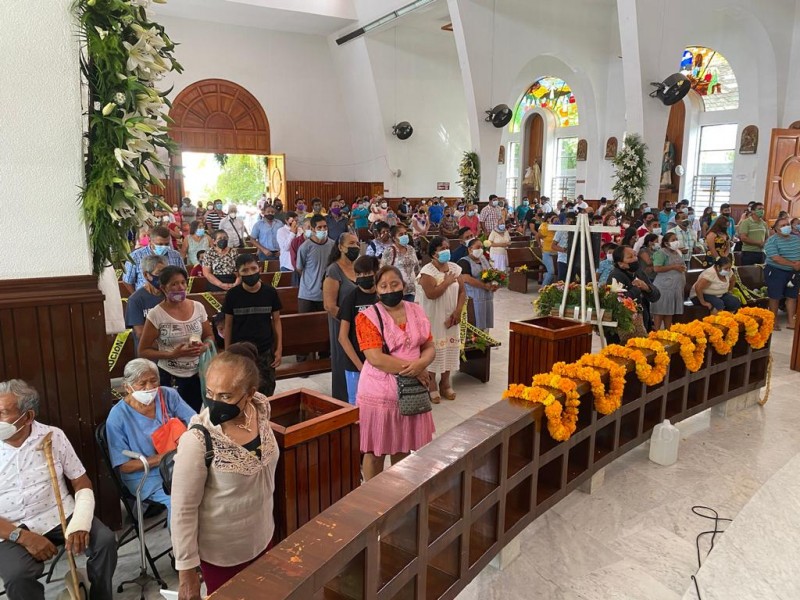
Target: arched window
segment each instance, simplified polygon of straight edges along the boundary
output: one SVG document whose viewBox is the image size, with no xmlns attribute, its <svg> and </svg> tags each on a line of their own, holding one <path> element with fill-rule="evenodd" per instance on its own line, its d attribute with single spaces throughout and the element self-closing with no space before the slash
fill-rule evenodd
<svg viewBox="0 0 800 600">
<path fill-rule="evenodd" d="M 738 109 L 739 103 L 739 97 L 738 84 L 733 69 L 724 56 L 710 48 L 698 46 L 692 46 L 686 48 L 683 54 L 680 67 L 681 72 L 689 78 L 692 84 L 692 89 L 700 95 L 706 112 Z"/>
<path fill-rule="evenodd" d="M 509 127 L 511 133 L 519 132 L 524 115 L 530 110 L 538 107 L 550 110 L 556 116 L 556 122 L 559 127 L 567 127 L 579 125 L 578 107 L 576 99 L 570 87 L 564 80 L 549 75 L 536 80 L 524 94 L 515 108 L 514 115 Z"/>
</svg>

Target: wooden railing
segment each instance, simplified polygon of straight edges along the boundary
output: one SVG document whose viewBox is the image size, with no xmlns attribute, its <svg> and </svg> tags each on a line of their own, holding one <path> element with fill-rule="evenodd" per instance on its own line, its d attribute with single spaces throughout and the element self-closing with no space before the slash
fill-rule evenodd
<svg viewBox="0 0 800 600">
<path fill-rule="evenodd" d="M 512 400 L 502 400 L 450 430 L 397 465 L 352 492 L 290 536 L 214 594 L 212 600 L 328 600 L 453 599 L 505 545 L 539 516 L 609 463 L 646 440 L 654 426 L 666 418 L 676 422 L 764 385 L 769 361 L 769 346 L 754 352 L 742 337 L 729 356 L 719 356 L 709 347 L 703 369 L 689 374 L 674 345 L 668 348 L 672 359 L 666 379 L 653 388 L 641 384 L 629 365 L 622 408 L 606 417 L 596 412 L 588 385 L 580 385 L 581 403 L 577 431 L 567 442 L 556 443 L 547 432 L 542 407 Z"/>
</svg>

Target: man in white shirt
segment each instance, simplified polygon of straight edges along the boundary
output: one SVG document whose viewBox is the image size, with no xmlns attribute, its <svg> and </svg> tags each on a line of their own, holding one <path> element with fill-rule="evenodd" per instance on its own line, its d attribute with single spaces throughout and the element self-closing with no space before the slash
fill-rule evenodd
<svg viewBox="0 0 800 600">
<path fill-rule="evenodd" d="M 87 568 L 91 587 L 90 600 L 112 600 L 112 580 L 117 561 L 117 547 L 115 535 L 94 516 L 94 497 L 91 483 L 84 468 L 63 431 L 40 423 L 35 420 L 39 410 L 39 397 L 36 390 L 20 379 L 0 383 L 0 540 L 0 572 L 9 600 L 44 600 L 44 587 L 38 580 L 44 569 L 44 562 L 57 555 L 56 546 L 63 544 L 75 554 L 85 553 L 88 557 Z M 52 435 L 52 449 L 64 510 L 68 520 L 66 543 L 61 529 L 59 515 L 45 455 L 40 446 L 48 433 Z M 74 499 L 66 487 L 67 478 L 75 494 Z"/>
<path fill-rule="evenodd" d="M 241 217 L 238 217 L 238 210 L 236 204 L 229 204 L 227 216 L 221 219 L 219 229 L 228 234 L 230 246 L 234 248 L 243 248 L 245 245 L 245 240 L 247 236 L 247 230 Z"/>
<path fill-rule="evenodd" d="M 286 220 L 285 225 L 278 230 L 276 234 L 279 250 L 279 262 L 281 271 L 285 271 L 290 272 L 294 271 L 290 249 L 292 241 L 297 237 L 298 227 L 298 218 L 297 213 L 290 211 L 285 214 Z"/>
<path fill-rule="evenodd" d="M 679 243 L 679 249 L 683 256 L 684 260 L 688 265 L 697 245 L 697 239 L 695 231 L 690 226 L 688 215 L 682 212 L 678 212 L 675 217 L 676 226 L 668 231 L 675 234 Z"/>
<path fill-rule="evenodd" d="M 587 210 L 589 207 L 588 203 L 586 203 L 583 195 L 579 195 L 577 196 L 575 208 L 581 210 Z"/>
</svg>

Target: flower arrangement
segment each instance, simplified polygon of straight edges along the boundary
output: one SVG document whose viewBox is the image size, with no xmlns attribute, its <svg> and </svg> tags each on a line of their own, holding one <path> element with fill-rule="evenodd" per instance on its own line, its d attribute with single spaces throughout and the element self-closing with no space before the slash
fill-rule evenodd
<svg viewBox="0 0 800 600">
<path fill-rule="evenodd" d="M 516 273 L 527 273 L 529 269 L 527 265 L 522 265 L 515 268 L 514 268 L 513 272 Z"/>
<path fill-rule="evenodd" d="M 718 354 L 725 355 L 730 354 L 733 348 L 738 341 L 739 337 L 739 327 L 737 322 L 732 313 L 726 311 L 722 311 L 714 315 L 705 317 L 702 322 L 706 332 L 708 339 L 712 346 Z M 725 329 L 724 335 L 720 327 Z"/>
<path fill-rule="evenodd" d="M 599 285 L 598 292 L 601 306 L 617 325 L 616 330 L 623 332 L 632 332 L 634 327 L 633 318 L 639 309 L 635 302 L 624 294 L 625 290 L 621 286 L 617 288 L 611 285 Z M 560 307 L 562 300 L 565 282 L 558 282 L 541 288 L 538 297 L 534 302 L 534 307 L 537 313 L 541 316 L 549 315 Z M 571 282 L 568 286 L 567 306 L 576 306 L 580 305 L 581 284 Z M 587 298 L 592 299 L 593 295 L 592 283 L 586 286 Z"/>
<path fill-rule="evenodd" d="M 481 273 L 481 281 L 485 283 L 490 283 L 499 287 L 506 287 L 508 284 L 508 276 L 506 272 L 501 270 L 491 268 Z"/>
<path fill-rule="evenodd" d="M 615 180 L 612 190 L 614 197 L 620 199 L 624 205 L 625 212 L 628 213 L 639 207 L 649 186 L 648 175 L 649 162 L 646 158 L 647 146 L 641 140 L 640 135 L 632 134 L 625 137 L 623 147 L 612 161 L 616 171 L 613 176 Z"/>
<path fill-rule="evenodd" d="M 763 348 L 771 335 L 774 327 L 774 315 L 770 310 L 753 307 L 743 307 L 733 314 L 734 318 L 745 327 L 745 340 L 755 349 L 759 349 Z"/>
<path fill-rule="evenodd" d="M 163 187 L 159 179 L 165 176 L 167 167 L 165 155 L 178 149 L 167 134 L 169 103 L 165 93 L 158 90 L 155 84 L 169 72 L 182 72 L 182 67 L 173 57 L 175 45 L 160 25 L 150 20 L 146 10 L 152 0 L 76 0 L 74 8 L 85 49 L 82 59 L 82 68 L 89 94 L 87 143 L 85 157 L 85 185 L 80 195 L 84 218 L 89 228 L 94 270 L 97 274 L 109 264 L 120 265 L 129 255 L 128 232 L 139 227 L 148 219 L 158 201 L 147 188 L 151 185 Z"/>
<path fill-rule="evenodd" d="M 602 394 L 598 394 L 599 390 L 593 386 L 593 390 L 595 402 L 595 409 L 601 414 L 606 415 L 610 414 L 620 408 L 624 390 L 626 371 L 625 367 L 617 362 L 600 354 L 585 354 L 578 362 L 581 366 L 590 367 L 607 371 L 609 376 L 609 384 L 607 389 L 604 389 Z"/>
<path fill-rule="evenodd" d="M 552 438 L 557 441 L 564 441 L 570 438 L 577 428 L 578 410 L 580 403 L 576 383 L 572 380 L 552 373 L 535 375 L 532 381 L 533 387 L 540 387 L 544 386 L 561 391 L 564 395 L 565 401 L 563 405 L 557 400 L 545 408 L 545 414 L 548 419 L 548 430 Z"/>
<path fill-rule="evenodd" d="M 629 340 L 626 347 L 614 344 L 608 346 L 601 351 L 601 356 L 621 358 L 634 362 L 636 375 L 642 383 L 651 387 L 660 384 L 666 375 L 669 357 L 662 344 L 658 342 L 644 338 L 633 338 Z M 655 353 L 654 364 L 650 364 L 642 349 L 649 349 Z"/>
<path fill-rule="evenodd" d="M 690 324 L 674 324 L 670 330 L 659 330 L 649 334 L 649 339 L 665 342 L 672 342 L 678 344 L 680 354 L 689 372 L 697 372 L 701 367 L 704 360 L 707 343 L 705 330 L 699 322 L 694 322 Z"/>
<path fill-rule="evenodd" d="M 477 202 L 480 179 L 479 157 L 476 152 L 464 152 L 458 171 L 460 178 L 457 183 L 461 186 L 465 202 L 472 203 Z"/>
</svg>

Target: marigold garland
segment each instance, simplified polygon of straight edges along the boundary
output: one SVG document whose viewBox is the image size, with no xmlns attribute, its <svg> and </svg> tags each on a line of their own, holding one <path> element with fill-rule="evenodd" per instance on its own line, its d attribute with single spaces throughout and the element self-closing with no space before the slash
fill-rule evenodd
<svg viewBox="0 0 800 600">
<path fill-rule="evenodd" d="M 622 365 L 603 356 L 599 355 L 585 354 L 580 360 L 572 364 L 557 363 L 554 367 L 553 371 L 559 374 L 584 381 L 590 384 L 594 398 L 595 409 L 601 414 L 607 415 L 615 411 L 621 406 L 624 387 L 626 370 Z M 607 388 L 603 383 L 601 373 L 596 369 L 605 369 L 609 375 L 609 383 Z"/>
<path fill-rule="evenodd" d="M 564 392 L 566 408 L 555 397 L 553 393 L 536 385 L 536 377 L 543 378 L 542 374 L 534 377 L 534 386 L 526 386 L 519 384 L 510 384 L 508 390 L 502 394 L 504 398 L 519 398 L 535 403 L 541 403 L 545 408 L 545 415 L 548 420 L 548 430 L 552 438 L 557 441 L 564 441 L 570 438 L 577 428 L 578 407 L 580 403 L 578 399 L 577 386 L 574 382 L 560 376 L 551 374 L 543 374 L 547 381 L 546 385 Z"/>
<path fill-rule="evenodd" d="M 665 342 L 672 342 L 678 344 L 680 354 L 689 372 L 696 372 L 701 368 L 704 361 L 707 344 L 704 328 L 697 321 L 687 324 L 675 324 L 668 330 L 662 330 L 650 333 L 648 338 Z"/>
<path fill-rule="evenodd" d="M 634 363 L 637 376 L 641 382 L 649 386 L 653 386 L 661 383 L 666 375 L 667 367 L 669 363 L 669 356 L 664 349 L 663 345 L 658 342 L 644 338 L 632 338 L 628 342 L 626 347 L 614 344 L 608 346 L 600 352 L 603 356 L 627 359 Z M 649 349 L 655 352 L 654 364 L 651 366 L 641 349 Z"/>
<path fill-rule="evenodd" d="M 739 325 L 732 313 L 726 311 L 722 311 L 714 315 L 705 317 L 702 322 L 705 328 L 709 340 L 716 352 L 722 355 L 726 355 L 731 353 L 739 338 Z M 717 325 L 726 329 L 724 335 L 721 329 Z"/>
<path fill-rule="evenodd" d="M 752 348 L 757 350 L 763 348 L 771 336 L 774 326 L 774 315 L 770 310 L 753 307 L 740 308 L 734 315 L 734 318 L 745 326 L 745 338 Z"/>
</svg>

